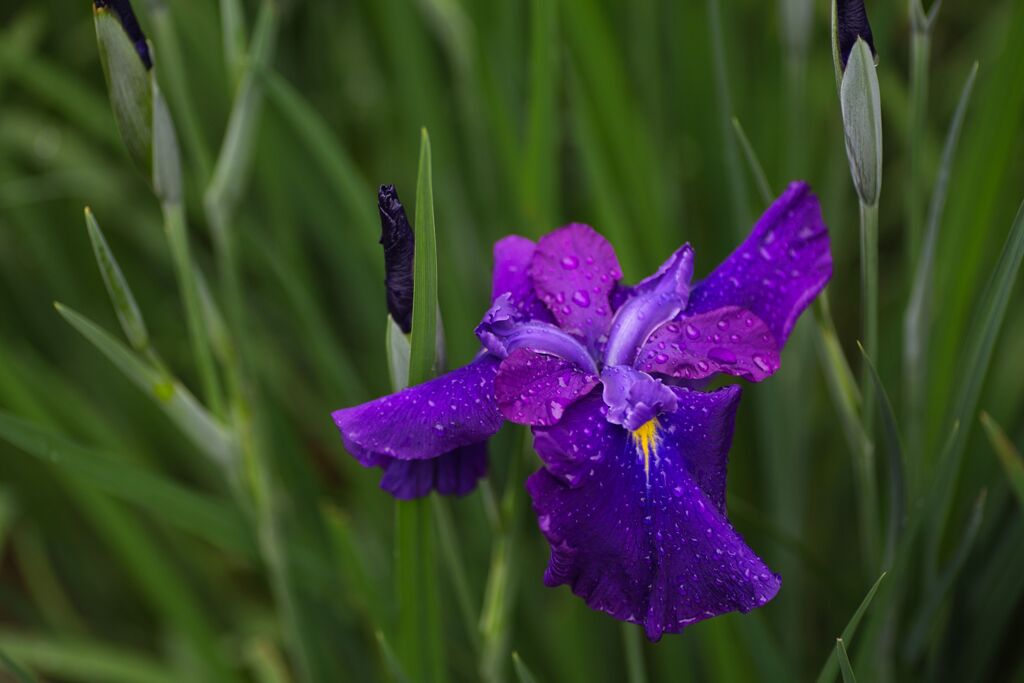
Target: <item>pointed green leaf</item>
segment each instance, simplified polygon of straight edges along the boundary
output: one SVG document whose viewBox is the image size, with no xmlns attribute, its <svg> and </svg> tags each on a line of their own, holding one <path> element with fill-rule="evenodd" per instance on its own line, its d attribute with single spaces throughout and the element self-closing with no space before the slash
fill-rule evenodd
<svg viewBox="0 0 1024 683">
<path fill-rule="evenodd" d="M 864 615 L 886 574 L 884 571 L 872 586 L 843 630 L 840 639 L 845 642 L 851 642 Z M 834 680 L 838 669 L 837 657 L 831 653 L 827 658 L 824 666 L 816 679 L 817 683 L 829 683 Z"/>
<path fill-rule="evenodd" d="M 132 348 L 140 352 L 145 350 L 149 343 L 147 328 L 132 292 L 90 209 L 86 207 L 84 211 L 87 229 L 99 269 L 119 322 Z"/>
<path fill-rule="evenodd" d="M 856 683 L 856 678 L 853 672 L 851 664 L 842 638 L 836 638 L 836 656 L 838 660 L 843 683 Z"/>
<path fill-rule="evenodd" d="M 377 630 L 375 634 L 378 645 L 383 659 L 387 669 L 394 683 L 411 683 L 411 680 L 406 673 L 396 654 L 390 645 L 384 634 L 381 630 Z"/>
<path fill-rule="evenodd" d="M 413 307 L 409 372 L 409 384 L 415 385 L 426 381 L 436 374 L 437 311 L 438 307 L 437 255 L 433 203 L 433 193 L 430 138 L 425 127 L 421 132 L 421 142 L 414 225 L 415 239 Z"/>
<path fill-rule="evenodd" d="M 732 126 L 742 149 L 749 169 L 754 178 L 763 202 L 767 206 L 771 204 L 775 197 L 763 168 L 752 145 L 746 135 L 738 117 L 732 117 Z"/>
<path fill-rule="evenodd" d="M 877 206 L 882 180 L 882 132 L 879 87 L 874 58 L 866 41 L 858 39 L 851 51 L 841 83 L 840 96 L 846 146 L 851 172 L 856 190 L 864 205 Z"/>
<path fill-rule="evenodd" d="M 991 444 L 999 459 L 1008 480 L 1009 486 L 1024 510 L 1024 459 L 1002 429 L 986 412 L 982 412 L 980 418 Z"/>
<path fill-rule="evenodd" d="M 155 76 L 151 76 L 152 80 L 153 135 L 152 152 L 153 159 L 152 180 L 155 194 L 163 203 L 179 203 L 182 198 L 182 176 L 180 155 L 176 131 L 167 104 L 157 83 Z"/>
<path fill-rule="evenodd" d="M 235 457 L 234 444 L 230 434 L 204 409 L 190 392 L 174 378 L 155 368 L 94 323 L 71 309 L 58 303 L 54 305 L 62 317 L 95 346 L 137 386 L 157 402 L 179 429 L 205 454 L 222 466 L 229 466 Z"/>
<path fill-rule="evenodd" d="M 1024 202 L 1019 209 L 985 291 L 978 304 L 968 337 L 968 345 L 962 362 L 951 414 L 953 419 L 966 426 L 975 412 L 983 384 L 988 372 L 997 339 L 1007 312 L 1016 280 L 1024 255 Z M 950 449 L 944 454 L 937 468 L 935 489 L 936 501 L 932 511 L 928 550 L 933 566 L 937 566 L 939 549 L 944 528 L 951 509 L 960 467 L 970 430 L 960 428 Z"/>
</svg>

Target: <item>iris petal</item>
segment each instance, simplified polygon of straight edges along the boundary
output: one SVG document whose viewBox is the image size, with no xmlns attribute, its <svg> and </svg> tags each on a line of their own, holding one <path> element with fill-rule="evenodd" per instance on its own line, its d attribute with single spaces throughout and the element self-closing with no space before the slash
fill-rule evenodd
<svg viewBox="0 0 1024 683">
<path fill-rule="evenodd" d="M 604 420 L 602 403 L 595 392 L 569 409 L 561 422 L 553 428 L 536 429 L 538 450 L 547 467 L 531 476 L 527 484 L 540 526 L 552 549 L 544 579 L 548 586 L 567 584 L 593 608 L 644 626 L 648 639 L 658 640 L 664 632 L 676 632 L 697 621 L 731 611 L 748 611 L 769 601 L 777 592 L 781 583 L 729 524 L 718 501 L 703 487 L 724 491 L 724 472 L 739 392 L 734 386 L 710 393 L 676 389 L 680 404 L 675 414 L 660 416 L 650 473 L 645 477 L 641 454 L 627 431 Z"/>
<path fill-rule="evenodd" d="M 806 183 L 794 182 L 757 222 L 747 240 L 706 278 L 692 288 L 686 315 L 693 315 L 728 306 L 735 306 L 749 310 L 766 323 L 781 350 L 798 317 L 827 283 L 832 274 L 832 262 L 827 229 L 822 219 L 820 205 Z"/>
<path fill-rule="evenodd" d="M 495 394 L 500 409 L 507 420 L 521 424 L 536 425 L 552 425 L 560 420 L 566 408 L 580 397 L 588 393 L 597 383 L 598 379 L 595 375 L 585 372 L 573 363 L 558 357 L 535 352 L 525 348 L 521 348 L 512 352 L 502 363 L 495 381 Z"/>
<path fill-rule="evenodd" d="M 387 456 L 402 459 L 428 459 L 483 440 L 498 431 L 503 422 L 494 397 L 494 382 L 499 360 L 491 355 L 484 355 L 468 365 L 427 382 L 355 407 L 339 410 L 332 414 L 349 451 L 364 464 L 376 465 L 374 456 Z"/>
</svg>

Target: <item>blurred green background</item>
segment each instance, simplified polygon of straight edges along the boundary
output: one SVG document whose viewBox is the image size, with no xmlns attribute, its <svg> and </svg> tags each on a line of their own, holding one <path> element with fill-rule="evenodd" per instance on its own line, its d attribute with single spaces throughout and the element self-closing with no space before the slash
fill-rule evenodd
<svg viewBox="0 0 1024 683">
<path fill-rule="evenodd" d="M 329 411 L 389 392 L 384 346 L 385 314 L 375 188 L 394 182 L 413 216 L 421 125 L 430 129 L 442 308 L 450 366 L 462 365 L 478 348 L 471 331 L 489 301 L 490 244 L 510 231 L 534 237 L 569 221 L 589 222 L 613 240 L 629 282 L 645 276 L 684 240 L 695 245 L 700 277 L 732 250 L 764 206 L 730 119 L 739 118 L 775 192 L 796 177 L 812 182 L 831 231 L 835 271 L 829 292 L 842 349 L 859 372 L 858 207 L 847 167 L 829 39 L 829 3 L 822 1 L 399 0 L 222 2 L 135 0 L 181 140 L 193 258 L 222 304 L 221 271 L 203 202 L 240 81 L 262 106 L 234 217 L 242 313 L 230 320 L 248 383 L 262 460 L 239 474 L 266 485 L 254 504 L 137 387 L 53 310 L 56 299 L 121 337 L 81 217 L 90 205 L 145 315 L 154 348 L 185 386 L 202 395 L 158 203 L 128 158 L 112 118 L 87 0 L 38 0 L 0 8 L 0 653 L 11 680 L 98 681 L 401 681 L 392 651 L 394 605 L 394 503 L 343 450 Z M 881 210 L 881 335 L 876 364 L 902 425 L 904 421 L 903 319 L 918 257 L 908 249 L 908 215 L 927 206 L 952 113 L 974 61 L 981 65 L 954 162 L 935 263 L 923 441 L 904 458 L 926 482 L 950 432 L 966 377 L 985 384 L 959 426 L 966 439 L 948 525 L 937 510 L 921 513 L 938 538 L 936 556 L 919 561 L 919 546 L 902 546 L 912 566 L 889 575 L 848 648 L 861 680 L 1024 680 L 1024 501 L 1012 493 L 1013 452 L 1004 470 L 977 417 L 986 410 L 1019 448 L 1024 440 L 1024 313 L 1015 284 L 990 364 L 972 365 L 968 348 L 985 327 L 977 311 L 1024 191 L 1024 2 L 947 0 L 932 29 L 928 105 L 915 109 L 910 82 L 911 28 L 905 3 L 876 1 L 868 4 L 879 60 L 885 154 Z M 751 545 L 784 578 L 780 595 L 762 610 L 707 621 L 654 645 L 541 579 L 548 555 L 521 484 L 538 461 L 524 452 L 521 433 L 507 428 L 492 445 L 490 491 L 434 506 L 436 577 L 421 598 L 439 603 L 443 627 L 429 646 L 443 650 L 447 680 L 516 680 L 512 650 L 540 681 L 781 681 L 813 679 L 886 562 L 866 559 L 859 538 L 884 532 L 859 528 L 852 454 L 825 381 L 815 322 L 808 312 L 788 346 L 779 375 L 744 392 L 730 464 L 729 515 Z M 259 15 L 274 38 L 266 68 L 244 54 Z M 880 421 L 875 419 L 882 520 L 889 516 L 889 484 Z"/>
</svg>

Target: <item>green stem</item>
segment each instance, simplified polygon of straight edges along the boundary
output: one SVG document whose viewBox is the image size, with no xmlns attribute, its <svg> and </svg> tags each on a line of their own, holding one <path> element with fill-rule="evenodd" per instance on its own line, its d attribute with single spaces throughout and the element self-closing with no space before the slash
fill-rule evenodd
<svg viewBox="0 0 1024 683">
<path fill-rule="evenodd" d="M 862 445 L 858 472 L 860 492 L 860 515 L 862 543 L 868 568 L 873 571 L 877 568 L 878 552 L 878 536 L 877 484 L 875 476 L 875 461 L 873 432 L 875 392 L 870 375 L 870 369 L 866 365 L 862 368 L 861 387 L 862 403 L 861 422 L 865 439 Z M 860 203 L 861 281 L 863 346 L 869 358 L 877 358 L 878 338 L 878 206 Z"/>
<path fill-rule="evenodd" d="M 906 197 L 908 239 L 907 248 L 908 265 L 912 268 L 919 257 L 922 245 L 924 201 L 923 152 L 925 136 L 928 90 L 928 72 L 931 37 L 928 27 L 912 28 L 911 35 L 911 85 L 909 141 L 909 168 Z"/>
<path fill-rule="evenodd" d="M 180 203 L 167 202 L 163 203 L 164 226 L 173 261 L 186 316 L 186 326 L 193 353 L 197 364 L 204 397 L 213 413 L 219 416 L 224 415 L 224 397 L 207 332 L 197 286 L 197 280 L 189 248 L 184 207 Z"/>
<path fill-rule="evenodd" d="M 647 683 L 647 676 L 643 657 L 641 636 L 639 626 L 628 623 L 623 623 L 620 625 L 625 653 L 628 683 Z"/>
</svg>

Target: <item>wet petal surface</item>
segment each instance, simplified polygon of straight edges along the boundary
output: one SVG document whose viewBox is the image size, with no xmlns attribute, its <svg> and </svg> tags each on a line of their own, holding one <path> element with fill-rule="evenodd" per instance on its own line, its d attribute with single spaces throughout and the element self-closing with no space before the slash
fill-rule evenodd
<svg viewBox="0 0 1024 683">
<path fill-rule="evenodd" d="M 614 249 L 606 239 L 587 225 L 571 224 L 546 235 L 539 241 L 531 263 L 530 270 L 536 293 L 547 306 L 561 327 L 568 332 L 579 335 L 593 348 L 597 340 L 607 332 L 612 313 L 609 295 L 622 274 Z"/>
<path fill-rule="evenodd" d="M 779 368 L 779 352 L 774 337 L 764 322 L 748 310 L 736 307 L 725 307 L 666 323 L 653 332 L 639 354 L 636 367 L 645 372 L 692 380 L 702 379 L 717 373 L 724 373 L 760 382 Z"/>
<path fill-rule="evenodd" d="M 498 241 L 493 248 L 494 266 L 492 281 L 492 302 L 503 294 L 508 293 L 510 302 L 522 319 L 554 322 L 552 315 L 536 295 L 532 279 L 529 274 L 530 265 L 537 245 L 527 238 L 516 235 L 510 235 Z"/>
<path fill-rule="evenodd" d="M 541 529 L 551 545 L 551 555 L 544 582 L 549 586 L 567 584 L 593 608 L 644 626 L 648 639 L 658 640 L 664 632 L 677 632 L 697 621 L 734 610 L 748 611 L 769 601 L 777 592 L 781 583 L 732 528 L 718 505 L 700 485 L 719 487 L 718 477 L 707 472 L 707 465 L 719 462 L 722 481 L 739 390 L 732 387 L 708 394 L 679 389 L 680 406 L 673 417 L 660 416 L 649 473 L 644 471 L 642 453 L 627 431 L 592 416 L 601 412 L 592 395 L 569 409 L 562 424 L 534 432 L 545 435 L 543 447 L 537 446 L 548 467 L 532 475 L 527 484 Z M 589 441 L 579 441 L 583 429 L 598 430 Z"/>
<path fill-rule="evenodd" d="M 522 348 L 512 352 L 502 363 L 495 380 L 495 391 L 497 403 L 506 420 L 522 424 L 541 426 L 555 424 L 560 420 L 566 409 L 577 399 L 586 394 L 597 384 L 598 377 L 579 368 L 576 364 L 558 357 Z"/>
<path fill-rule="evenodd" d="M 687 313 L 691 315 L 729 306 L 735 306 L 748 309 L 766 323 L 780 348 L 784 345 L 799 315 L 825 286 L 833 272 L 827 229 L 823 221 L 819 202 L 805 182 L 791 184 L 758 221 L 748 239 L 706 278 L 692 288 Z"/>
<path fill-rule="evenodd" d="M 380 455 L 403 459 L 427 459 L 484 440 L 499 429 L 503 421 L 494 397 L 494 380 L 500 360 L 486 354 L 468 365 L 427 382 L 358 406 L 336 411 L 333 416 L 347 448 L 360 462 L 374 464 L 373 456 Z"/>
</svg>

